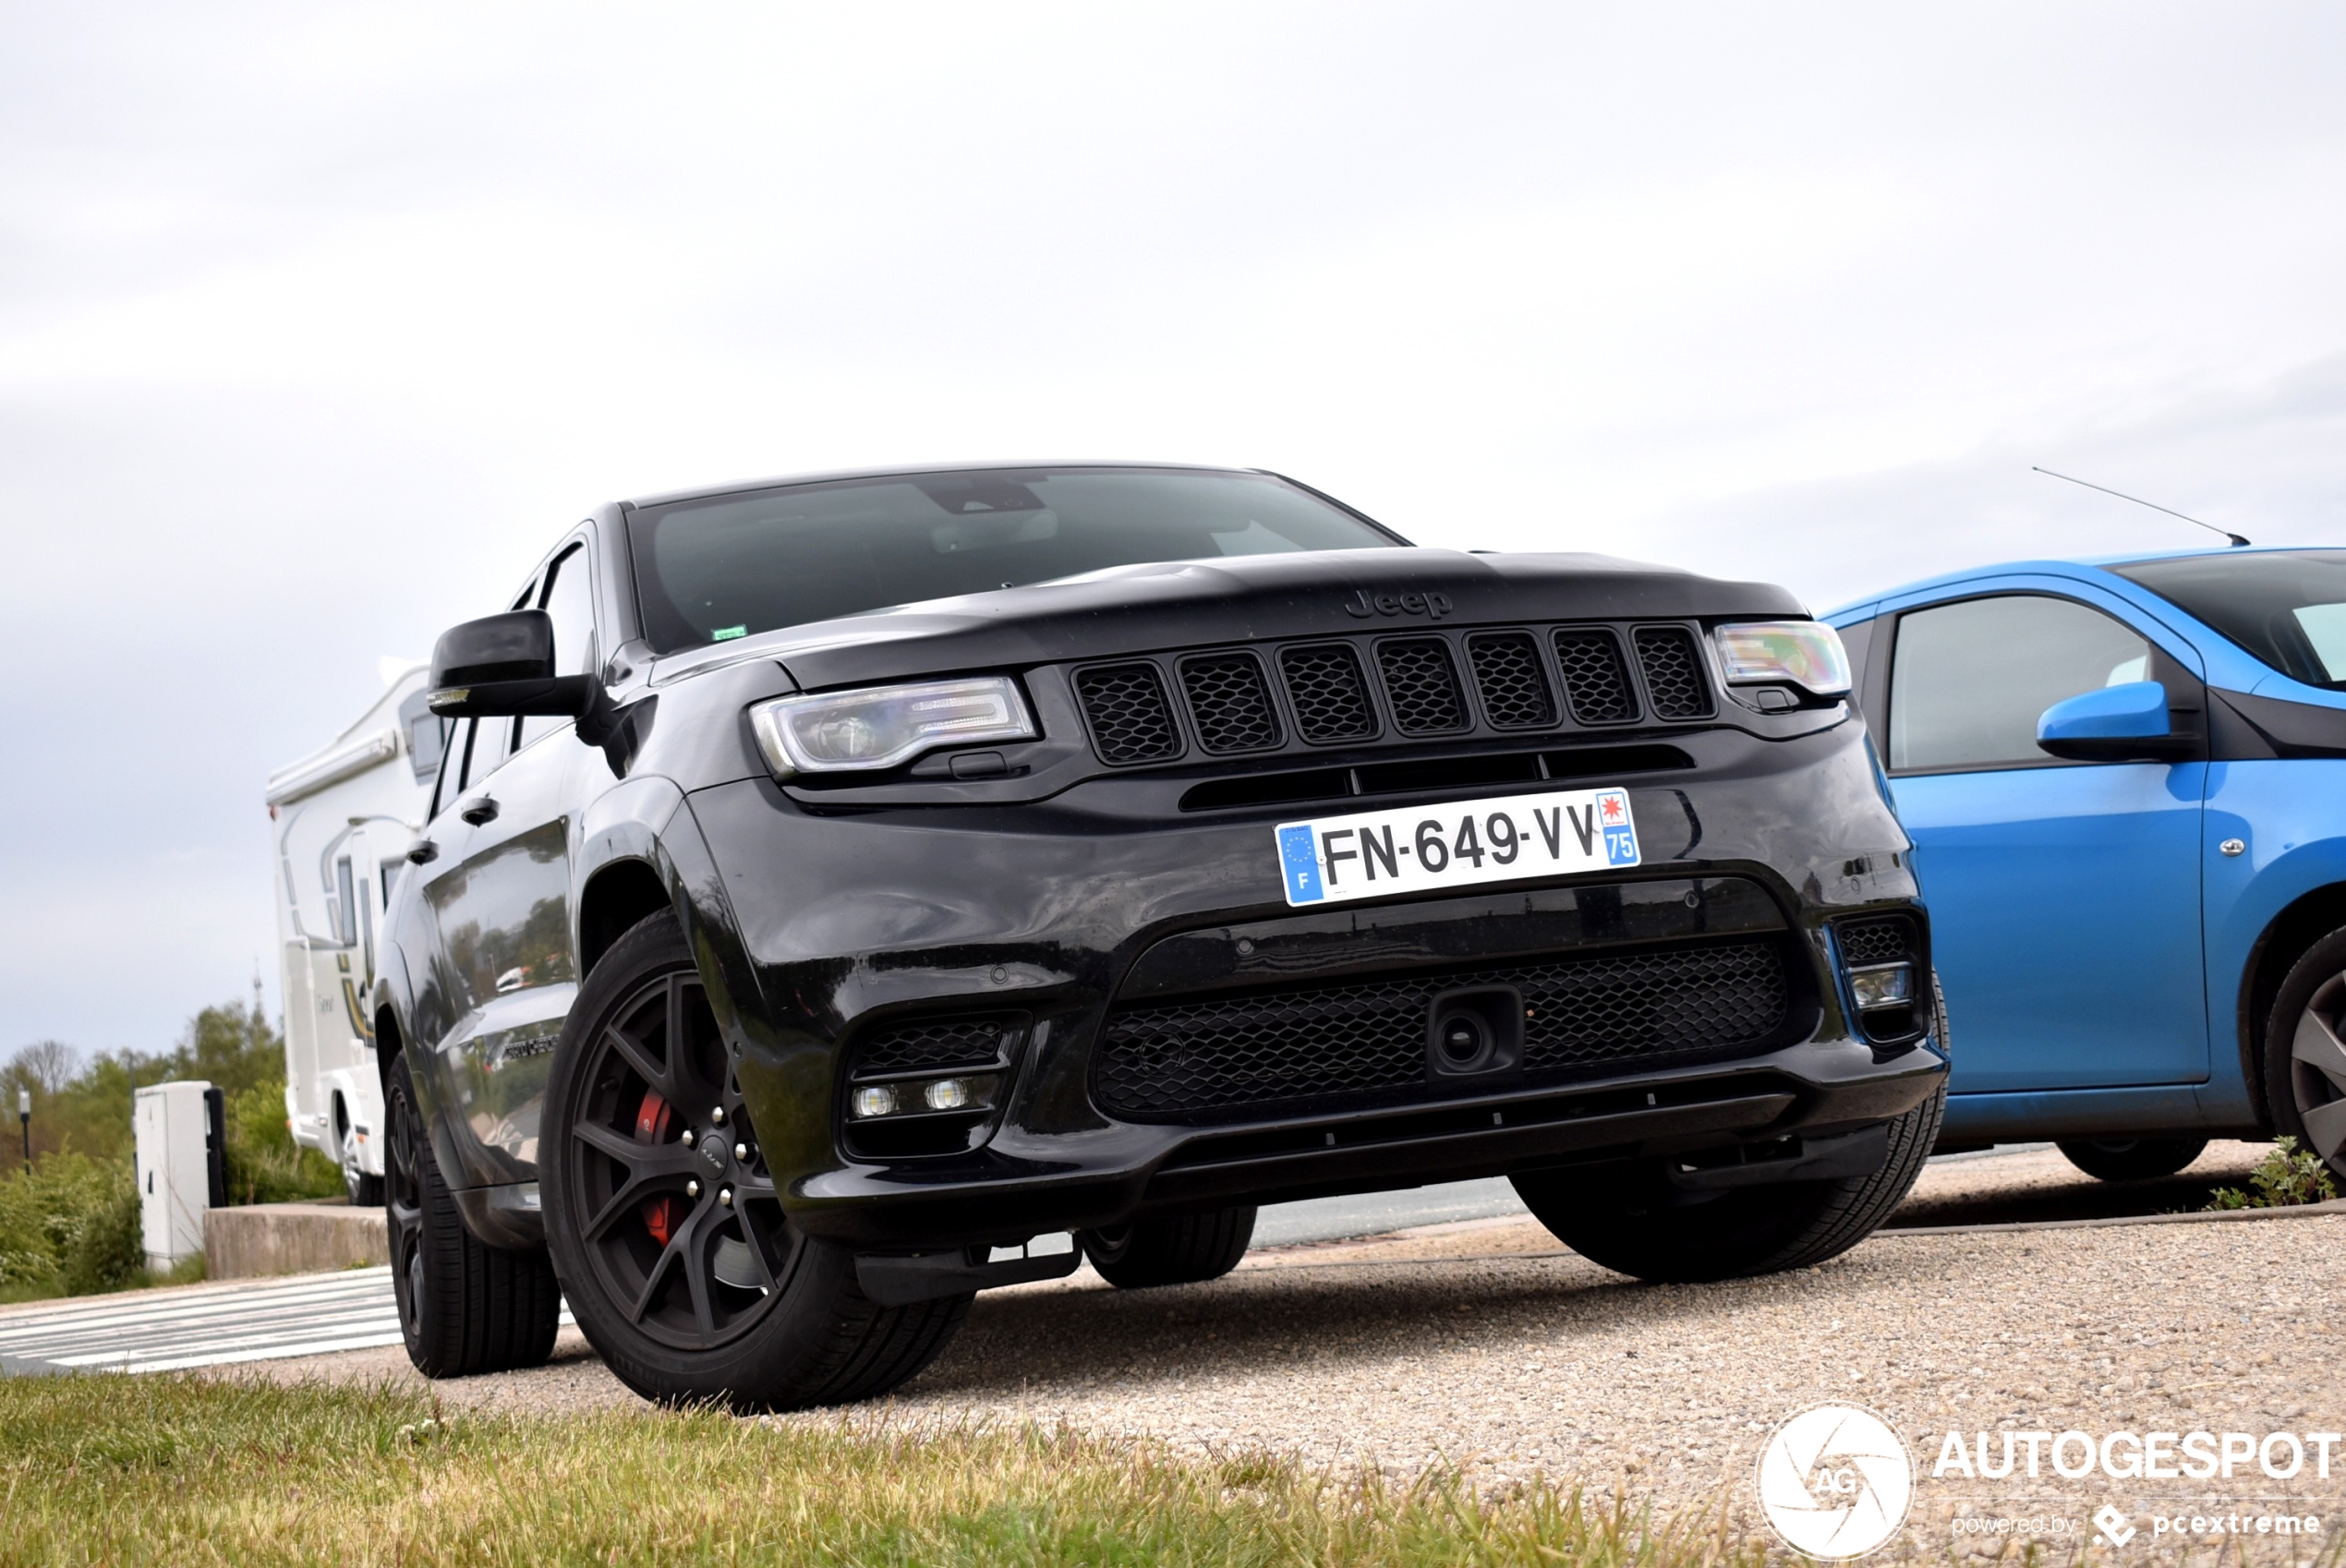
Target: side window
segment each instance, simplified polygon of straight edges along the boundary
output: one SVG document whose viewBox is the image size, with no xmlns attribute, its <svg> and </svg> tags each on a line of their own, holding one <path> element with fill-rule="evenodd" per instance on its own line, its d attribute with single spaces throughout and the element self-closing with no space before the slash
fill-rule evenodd
<svg viewBox="0 0 2346 1568">
<path fill-rule="evenodd" d="M 468 718 L 455 721 L 457 726 L 452 735 L 454 766 L 443 767 L 434 799 L 434 815 L 453 807 L 456 799 L 466 787 L 472 769 L 477 735 L 481 720 Z"/>
<path fill-rule="evenodd" d="M 550 578 L 539 603 L 552 620 L 556 675 L 589 674 L 593 667 L 595 645 L 591 583 L 587 554 L 583 546 L 576 546 L 561 557 L 550 570 Z M 570 719 L 540 716 L 523 718 L 519 744 L 526 747 L 544 735 L 569 725 Z"/>
<path fill-rule="evenodd" d="M 2087 691 L 2149 678 L 2151 648 L 2145 639 L 2113 618 L 2072 601 L 2040 596 L 2016 595 L 1968 600 L 1907 613 L 1898 622 L 1891 679 L 1889 766 L 1894 772 L 2050 764 L 2035 743 L 2037 723 L 2045 707 Z"/>
<path fill-rule="evenodd" d="M 475 732 L 467 749 L 465 774 L 459 789 L 476 789 L 514 753 L 522 720 L 515 718 L 484 718 L 472 721 Z M 539 583 L 534 578 L 509 608 L 514 611 L 537 606 Z"/>
</svg>

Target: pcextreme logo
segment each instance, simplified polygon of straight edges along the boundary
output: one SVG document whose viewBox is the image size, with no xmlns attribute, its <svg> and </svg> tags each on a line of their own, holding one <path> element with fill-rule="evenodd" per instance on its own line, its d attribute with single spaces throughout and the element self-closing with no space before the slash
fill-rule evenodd
<svg viewBox="0 0 2346 1568">
<path fill-rule="evenodd" d="M 1779 1537 L 1795 1550 L 1812 1559 L 1838 1561 L 1862 1556 L 1886 1544 L 1905 1521 L 1915 1490 L 1912 1460 L 1903 1441 L 1886 1421 L 1864 1407 L 1829 1402 L 1802 1411 L 1777 1427 L 1760 1452 L 1757 1482 L 1763 1512 Z"/>
</svg>

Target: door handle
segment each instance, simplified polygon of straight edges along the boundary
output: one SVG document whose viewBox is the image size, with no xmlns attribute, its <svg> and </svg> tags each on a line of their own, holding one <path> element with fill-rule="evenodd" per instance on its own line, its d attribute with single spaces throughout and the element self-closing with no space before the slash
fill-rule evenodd
<svg viewBox="0 0 2346 1568">
<path fill-rule="evenodd" d="M 460 805 L 459 814 L 462 820 L 476 826 L 484 825 L 496 819 L 501 809 L 493 797 L 483 795 Z"/>
<path fill-rule="evenodd" d="M 419 865 L 427 863 L 437 858 L 438 850 L 436 843 L 429 838 L 419 838 L 406 850 L 405 859 L 412 863 Z"/>
</svg>

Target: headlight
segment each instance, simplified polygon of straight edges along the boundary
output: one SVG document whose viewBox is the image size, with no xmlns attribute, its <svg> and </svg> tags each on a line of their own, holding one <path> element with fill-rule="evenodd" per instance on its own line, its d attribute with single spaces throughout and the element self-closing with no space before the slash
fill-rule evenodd
<svg viewBox="0 0 2346 1568">
<path fill-rule="evenodd" d="M 1727 681 L 1736 684 L 1783 681 L 1796 684 L 1821 697 L 1846 694 L 1853 684 L 1846 654 L 1835 630 L 1820 621 L 1766 621 L 1728 624 L 1716 628 L 1715 637 Z"/>
<path fill-rule="evenodd" d="M 938 746 L 1035 739 L 1037 733 L 1016 685 L 1005 676 L 923 683 L 777 699 L 752 708 L 753 726 L 765 757 L 778 774 L 888 769 Z"/>
</svg>

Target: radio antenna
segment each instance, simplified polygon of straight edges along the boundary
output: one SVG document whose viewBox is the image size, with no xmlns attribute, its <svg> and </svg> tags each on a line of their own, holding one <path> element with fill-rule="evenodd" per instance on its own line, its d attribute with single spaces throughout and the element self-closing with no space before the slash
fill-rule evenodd
<svg viewBox="0 0 2346 1568">
<path fill-rule="evenodd" d="M 2179 518 L 2225 537 L 2232 547 L 2248 547 L 2252 542 L 2244 537 L 2173 510 L 2109 488 L 2033 464 L 2032 470 L 2128 501 Z"/>
</svg>

